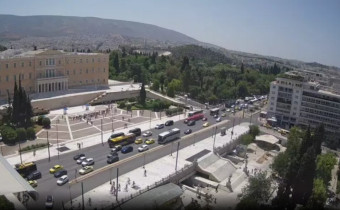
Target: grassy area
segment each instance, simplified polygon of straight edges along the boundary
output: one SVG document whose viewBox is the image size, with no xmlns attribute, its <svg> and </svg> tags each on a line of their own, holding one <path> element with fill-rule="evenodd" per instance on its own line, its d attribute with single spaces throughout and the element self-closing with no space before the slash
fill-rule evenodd
<svg viewBox="0 0 340 210">
<path fill-rule="evenodd" d="M 43 126 L 36 124 L 34 124 L 34 128 L 35 132 L 36 133 L 43 129 Z"/>
<path fill-rule="evenodd" d="M 24 147 L 21 149 L 21 152 L 28 152 L 34 150 L 42 149 L 47 147 L 47 143 L 38 143 L 36 144 Z"/>
</svg>

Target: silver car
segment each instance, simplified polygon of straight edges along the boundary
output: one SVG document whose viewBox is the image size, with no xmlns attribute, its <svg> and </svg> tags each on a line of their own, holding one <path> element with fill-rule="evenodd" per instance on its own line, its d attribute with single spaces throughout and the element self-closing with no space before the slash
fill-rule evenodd
<svg viewBox="0 0 340 210">
<path fill-rule="evenodd" d="M 152 132 L 151 131 L 147 131 L 141 135 L 144 137 L 147 137 L 152 136 Z"/>
<path fill-rule="evenodd" d="M 87 157 L 83 156 L 81 157 L 77 160 L 77 164 L 81 164 L 81 163 L 87 159 L 85 158 Z"/>
<path fill-rule="evenodd" d="M 66 175 L 64 175 L 60 177 L 57 181 L 57 185 L 61 186 L 62 185 L 63 185 L 69 181 L 68 176 Z"/>
<path fill-rule="evenodd" d="M 94 165 L 94 159 L 92 158 L 88 158 L 82 162 L 82 166 L 85 167 L 85 166 Z"/>
</svg>

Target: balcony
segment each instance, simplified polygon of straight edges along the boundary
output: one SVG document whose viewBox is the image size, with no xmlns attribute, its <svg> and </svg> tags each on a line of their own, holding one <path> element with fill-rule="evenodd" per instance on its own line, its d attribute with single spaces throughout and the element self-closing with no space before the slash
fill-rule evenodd
<svg viewBox="0 0 340 210">
<path fill-rule="evenodd" d="M 39 78 L 35 80 L 38 82 L 43 82 L 58 81 L 67 81 L 68 79 L 68 77 L 66 76 L 54 76 L 56 77 L 51 77 Z"/>
</svg>

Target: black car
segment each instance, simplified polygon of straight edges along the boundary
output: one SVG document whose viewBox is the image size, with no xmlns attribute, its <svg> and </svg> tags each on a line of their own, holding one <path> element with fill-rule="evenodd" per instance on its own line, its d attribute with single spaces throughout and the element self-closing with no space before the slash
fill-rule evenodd
<svg viewBox="0 0 340 210">
<path fill-rule="evenodd" d="M 195 125 L 195 121 L 193 119 L 191 122 L 190 120 L 187 124 L 188 126 L 192 126 Z"/>
<path fill-rule="evenodd" d="M 108 157 L 107 162 L 109 164 L 111 164 L 115 162 L 119 161 L 119 157 L 117 156 L 110 156 L 112 157 Z"/>
<path fill-rule="evenodd" d="M 133 151 L 133 147 L 131 146 L 126 146 L 122 148 L 121 152 L 124 153 L 128 153 Z"/>
<path fill-rule="evenodd" d="M 73 159 L 76 160 L 77 160 L 81 157 L 85 156 L 85 154 L 78 154 L 74 156 Z"/>
<path fill-rule="evenodd" d="M 188 129 L 184 131 L 184 135 L 185 133 L 186 135 L 192 133 L 192 130 L 190 129 Z"/>
<path fill-rule="evenodd" d="M 169 120 L 165 122 L 165 126 L 170 126 L 174 124 L 174 121 L 173 120 Z"/>
<path fill-rule="evenodd" d="M 63 169 L 64 170 L 61 170 L 57 172 L 54 173 L 54 177 L 57 178 L 58 178 L 64 175 L 67 175 L 67 170 Z"/>
<path fill-rule="evenodd" d="M 27 176 L 27 180 L 33 180 L 40 179 L 42 176 L 40 171 L 35 171 L 33 172 Z"/>
<path fill-rule="evenodd" d="M 141 134 L 141 129 L 139 128 L 135 128 L 130 130 L 129 129 L 129 133 L 133 133 L 137 136 L 140 136 Z"/>
<path fill-rule="evenodd" d="M 47 195 L 45 203 L 45 207 L 48 208 L 53 208 L 54 204 L 54 199 L 52 195 Z"/>
</svg>

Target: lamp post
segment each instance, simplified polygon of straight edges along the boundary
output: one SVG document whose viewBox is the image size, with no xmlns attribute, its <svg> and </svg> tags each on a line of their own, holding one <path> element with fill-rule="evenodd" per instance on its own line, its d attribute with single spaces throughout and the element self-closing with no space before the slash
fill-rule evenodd
<svg viewBox="0 0 340 210">
<path fill-rule="evenodd" d="M 113 117 L 112 120 L 112 133 L 114 131 L 113 124 Z"/>
<path fill-rule="evenodd" d="M 22 164 L 22 160 L 21 147 L 20 140 L 19 143 L 19 152 L 21 164 Z M 2 147 L 1 146 L 1 148 L 2 148 Z"/>
<path fill-rule="evenodd" d="M 118 203 L 118 190 L 119 192 L 118 188 L 119 184 L 118 183 L 119 172 L 119 168 L 117 166 L 117 170 L 116 181 L 116 185 L 117 183 L 116 187 L 117 191 L 116 196 L 116 200 Z"/>
<path fill-rule="evenodd" d="M 213 145 L 213 152 L 215 149 L 215 142 L 216 138 L 217 126 L 215 126 L 215 133 Z"/>
<path fill-rule="evenodd" d="M 48 151 L 49 163 L 50 161 L 50 145 L 48 135 L 49 137 L 48 130 L 47 133 L 47 143 Z"/>
<path fill-rule="evenodd" d="M 101 118 L 101 141 L 103 146 L 104 146 L 103 139 L 103 122 Z"/>
<path fill-rule="evenodd" d="M 178 142 L 177 149 L 176 161 L 175 170 L 177 173 L 177 168 L 178 160 L 179 150 L 180 142 Z"/>
<path fill-rule="evenodd" d="M 81 186 L 82 200 L 82 210 L 86 209 L 85 208 L 84 202 L 85 204 L 84 199 L 84 195 L 83 182 L 81 182 Z"/>
<path fill-rule="evenodd" d="M 58 156 L 58 160 L 59 158 L 59 147 L 58 134 L 58 123 L 56 123 L 57 137 L 57 148 L 58 154 L 57 152 Z"/>
</svg>

